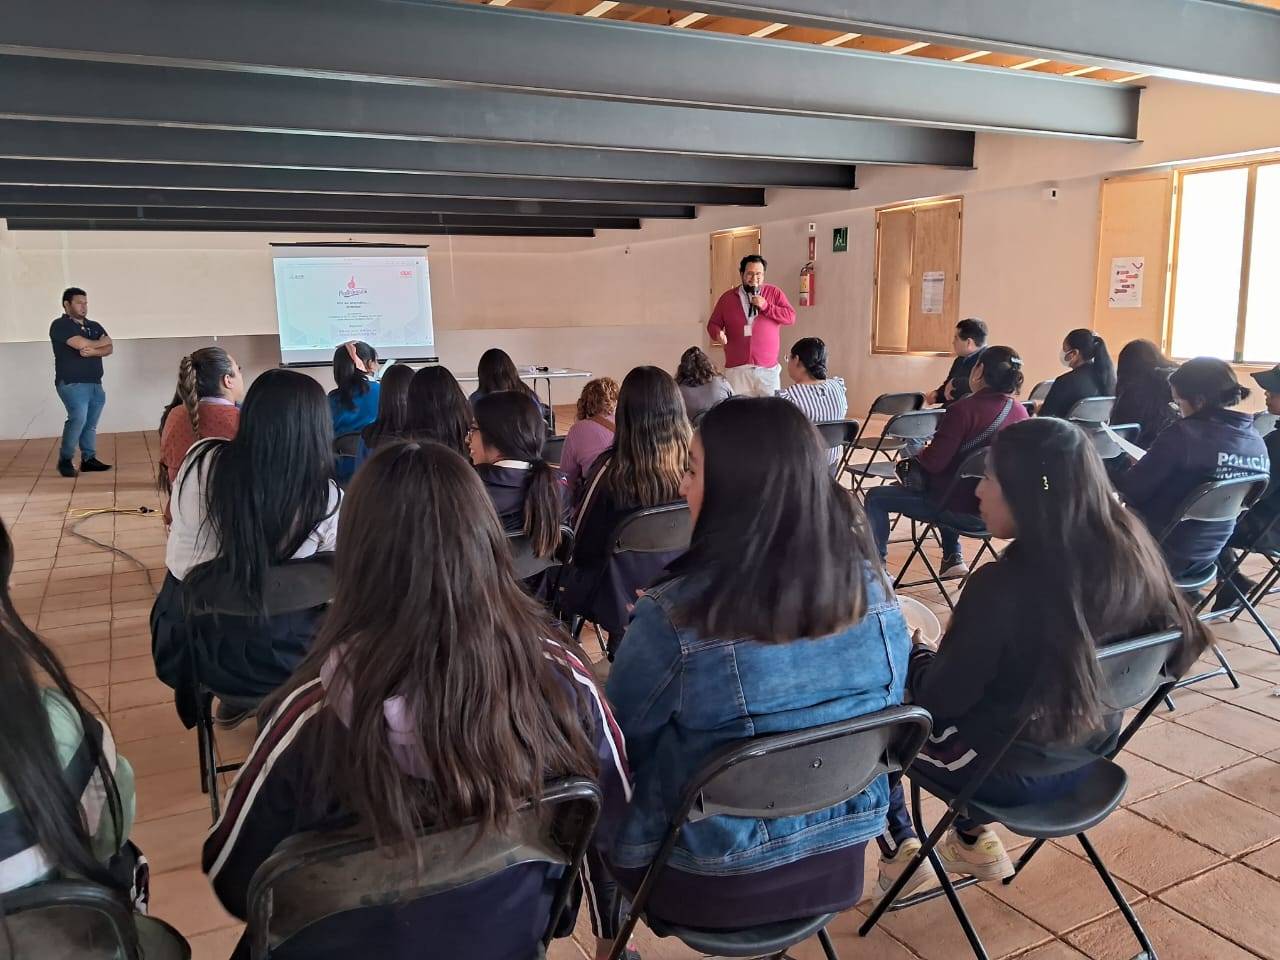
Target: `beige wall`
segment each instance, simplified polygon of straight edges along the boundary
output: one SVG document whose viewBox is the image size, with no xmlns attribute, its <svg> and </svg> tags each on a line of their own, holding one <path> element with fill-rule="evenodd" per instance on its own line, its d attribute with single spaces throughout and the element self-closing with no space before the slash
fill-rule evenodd
<svg viewBox="0 0 1280 960">
<path fill-rule="evenodd" d="M 485 347 L 502 344 L 520 362 L 551 362 L 618 376 L 639 362 L 673 367 L 682 347 L 701 341 L 709 278 L 709 232 L 760 223 L 770 276 L 796 301 L 809 221 L 818 223 L 818 304 L 800 311 L 799 325 L 783 341 L 806 334 L 821 335 L 832 347 L 834 372 L 849 379 L 855 411 L 886 390 L 936 386 L 947 366 L 943 359 L 870 355 L 871 280 L 874 256 L 874 206 L 910 199 L 959 194 L 965 196 L 960 314 L 985 317 L 996 340 L 1010 343 L 1023 353 L 1030 382 L 1055 375 L 1062 333 L 1090 322 L 1094 294 L 1100 183 L 1104 175 L 1215 156 L 1280 149 L 1280 111 L 1274 96 L 1153 81 L 1143 96 L 1140 144 L 1107 144 L 1004 135 L 979 135 L 975 171 L 864 168 L 857 191 L 770 190 L 767 208 L 712 208 L 693 221 L 647 221 L 642 231 L 610 231 L 593 240 L 431 239 L 433 302 L 441 359 L 459 370 L 472 368 Z M 137 364 L 123 360 L 131 339 L 274 334 L 275 318 L 268 242 L 302 238 L 229 234 L 17 233 L 0 230 L 0 363 L 6 372 L 0 396 L 21 398 L 21 418 L 0 403 L 0 437 L 50 435 L 62 417 L 39 349 L 62 287 L 74 282 L 89 289 L 93 314 L 122 342 L 109 364 L 128 377 L 116 381 L 103 429 L 150 428 L 170 386 L 169 371 L 153 359 L 168 356 L 172 367 L 188 343 L 148 340 L 135 349 Z M 833 255 L 829 240 L 834 226 L 849 226 L 849 252 Z M 269 364 L 272 350 L 258 342 L 253 349 L 256 363 Z M 1050 183 L 1060 188 L 1058 201 L 1045 201 L 1042 192 Z M 138 383 L 140 363 L 155 375 Z"/>
</svg>

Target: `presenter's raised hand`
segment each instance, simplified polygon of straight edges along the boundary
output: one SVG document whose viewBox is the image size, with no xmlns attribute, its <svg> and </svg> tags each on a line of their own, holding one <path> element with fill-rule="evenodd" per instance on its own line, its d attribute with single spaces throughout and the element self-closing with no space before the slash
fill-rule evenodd
<svg viewBox="0 0 1280 960">
<path fill-rule="evenodd" d="M 750 298 L 750 303 L 758 309 L 756 310 L 764 310 L 767 306 L 767 301 L 762 297 L 758 295 L 752 295 Z"/>
</svg>

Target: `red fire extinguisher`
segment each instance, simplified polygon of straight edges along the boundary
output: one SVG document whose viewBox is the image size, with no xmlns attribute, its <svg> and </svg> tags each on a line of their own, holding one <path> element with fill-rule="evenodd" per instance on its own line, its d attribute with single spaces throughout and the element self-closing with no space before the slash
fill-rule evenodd
<svg viewBox="0 0 1280 960">
<path fill-rule="evenodd" d="M 800 271 L 800 282 L 799 305 L 803 307 L 816 306 L 816 263 L 810 259 Z"/>
</svg>

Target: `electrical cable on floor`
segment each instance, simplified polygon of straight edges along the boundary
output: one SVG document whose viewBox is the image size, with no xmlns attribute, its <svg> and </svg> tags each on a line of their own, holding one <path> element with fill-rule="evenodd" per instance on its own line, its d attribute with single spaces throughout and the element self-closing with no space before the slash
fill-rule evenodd
<svg viewBox="0 0 1280 960">
<path fill-rule="evenodd" d="M 67 532 L 83 541 L 122 557 L 132 563 L 146 574 L 148 584 L 154 593 L 158 594 L 159 590 L 154 581 L 151 569 L 134 555 L 123 549 L 96 539 L 80 532 L 78 528 L 81 524 L 94 517 L 111 514 L 128 515 L 148 515 L 159 514 L 153 507 L 140 506 L 135 508 L 103 508 L 70 510 L 68 516 L 74 521 Z"/>
</svg>

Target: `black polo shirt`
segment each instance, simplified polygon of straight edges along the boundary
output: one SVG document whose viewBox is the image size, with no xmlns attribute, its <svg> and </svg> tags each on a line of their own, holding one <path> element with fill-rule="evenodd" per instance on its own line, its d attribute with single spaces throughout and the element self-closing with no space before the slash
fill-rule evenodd
<svg viewBox="0 0 1280 960">
<path fill-rule="evenodd" d="M 96 341 L 107 335 L 106 329 L 94 321 L 86 319 L 83 326 L 68 315 L 64 314 L 51 323 L 50 333 L 55 363 L 55 385 L 66 383 L 101 383 L 103 374 L 102 357 L 82 357 L 77 349 L 69 346 L 67 342 L 71 337 L 80 336 Z"/>
</svg>

